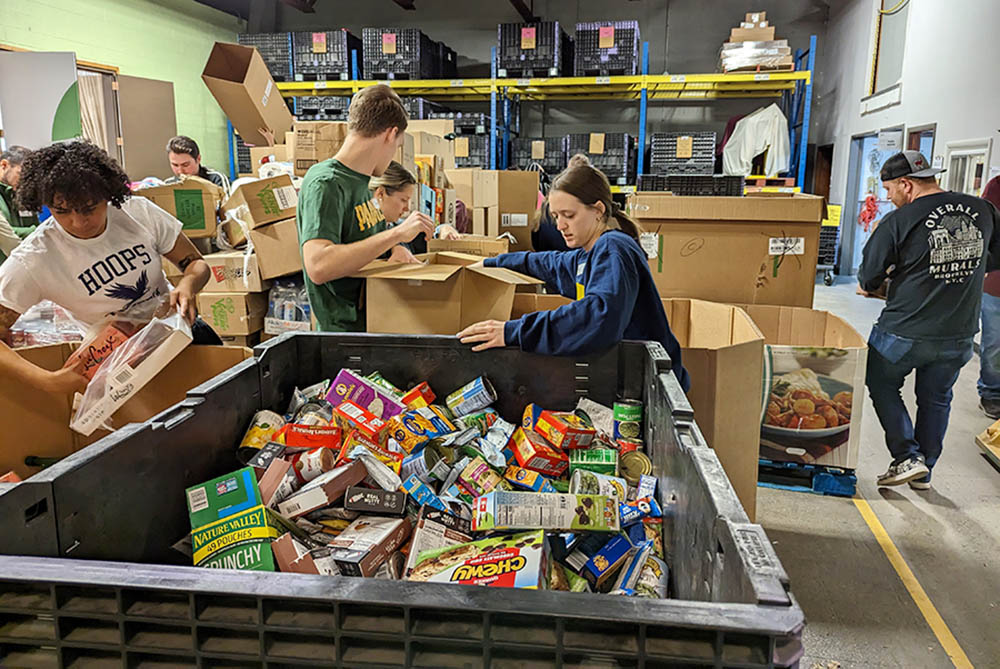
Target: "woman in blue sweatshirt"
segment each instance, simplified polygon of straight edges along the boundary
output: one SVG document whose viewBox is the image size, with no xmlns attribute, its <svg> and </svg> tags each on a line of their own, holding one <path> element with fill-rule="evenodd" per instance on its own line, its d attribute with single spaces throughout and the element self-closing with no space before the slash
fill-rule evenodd
<svg viewBox="0 0 1000 669">
<path fill-rule="evenodd" d="M 613 203 L 609 182 L 604 174 L 587 163 L 572 164 L 554 180 L 548 199 L 549 208 L 570 251 L 528 252 L 509 253 L 484 261 L 485 266 L 506 268 L 544 280 L 548 288 L 576 301 L 552 311 L 531 313 L 510 321 L 484 321 L 470 326 L 457 335 L 463 343 L 474 343 L 473 351 L 505 346 L 518 346 L 523 351 L 551 355 L 575 356 L 605 350 L 623 340 L 647 340 L 661 343 L 671 358 L 675 375 L 686 392 L 691 382 L 681 362 L 680 346 L 670 329 L 644 253 L 638 242 L 639 227 Z"/>
</svg>

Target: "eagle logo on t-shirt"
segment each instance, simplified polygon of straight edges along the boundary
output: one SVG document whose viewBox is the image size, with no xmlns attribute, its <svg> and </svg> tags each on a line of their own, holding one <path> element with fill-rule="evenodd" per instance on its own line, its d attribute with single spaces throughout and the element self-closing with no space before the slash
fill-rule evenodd
<svg viewBox="0 0 1000 669">
<path fill-rule="evenodd" d="M 119 313 L 127 311 L 144 297 L 149 287 L 149 283 L 147 272 L 142 271 L 135 284 L 119 283 L 115 283 L 105 289 L 105 295 L 112 298 L 126 301 L 128 303 L 118 311 Z"/>
</svg>

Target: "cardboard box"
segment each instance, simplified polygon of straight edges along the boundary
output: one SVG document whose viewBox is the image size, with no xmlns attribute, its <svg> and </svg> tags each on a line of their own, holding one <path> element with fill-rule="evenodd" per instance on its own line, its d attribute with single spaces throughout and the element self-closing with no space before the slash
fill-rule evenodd
<svg viewBox="0 0 1000 669">
<path fill-rule="evenodd" d="M 275 571 L 274 557 L 271 548 L 271 541 L 279 536 L 283 529 L 278 520 L 265 506 L 259 505 L 248 509 L 243 505 L 240 512 L 204 526 L 196 528 L 191 532 L 194 566 L 210 568 L 267 571 Z"/>
<path fill-rule="evenodd" d="M 261 278 L 270 279 L 302 271 L 302 262 L 295 219 L 293 218 L 251 231 L 250 235 L 257 255 L 259 269 Z"/>
<path fill-rule="evenodd" d="M 341 574 L 347 576 L 372 576 L 386 559 L 401 546 L 410 535 L 412 528 L 409 519 L 371 516 L 362 516 L 353 522 L 338 536 L 330 543 L 331 555 Z"/>
<path fill-rule="evenodd" d="M 741 305 L 764 335 L 770 367 L 765 368 L 764 387 L 770 389 L 761 432 L 761 456 L 767 459 L 856 469 L 858 461 L 867 358 L 867 341 L 845 321 L 829 312 L 808 309 L 757 305 Z M 789 412 L 784 408 L 790 392 L 803 389 L 811 395 L 797 394 L 796 398 L 809 400 L 811 407 L 795 407 L 791 412 L 810 419 L 795 425 L 784 426 Z M 834 416 L 828 411 L 831 407 L 837 414 L 837 425 L 830 425 Z M 820 428 L 818 419 L 825 414 L 826 423 Z M 814 408 L 814 413 L 805 414 L 805 408 Z"/>
<path fill-rule="evenodd" d="M 403 143 L 394 156 L 394 160 L 399 163 L 416 177 L 415 153 L 416 154 L 413 136 L 409 133 L 405 133 Z"/>
<path fill-rule="evenodd" d="M 228 335 L 224 336 L 220 335 L 224 347 L 252 348 L 260 343 L 262 334 L 260 331 L 252 334 L 243 336 L 239 335 Z"/>
<path fill-rule="evenodd" d="M 268 293 L 200 293 L 197 297 L 198 314 L 220 335 L 236 335 L 245 336 L 260 332 L 263 328 L 264 318 L 268 310 Z"/>
<path fill-rule="evenodd" d="M 620 517 L 619 500 L 614 496 L 502 491 L 498 490 L 476 498 L 472 512 L 472 531 L 532 529 L 571 531 L 586 531 L 617 532 L 620 528 Z"/>
<path fill-rule="evenodd" d="M 408 410 L 402 402 L 380 387 L 370 381 L 347 369 L 342 369 L 334 379 L 326 396 L 326 400 L 336 408 L 346 401 L 351 401 L 381 419 L 387 420 Z"/>
<path fill-rule="evenodd" d="M 414 141 L 414 150 L 416 154 L 427 154 L 439 156 L 442 160 L 444 169 L 451 169 L 455 168 L 455 158 L 454 145 L 452 141 L 444 139 L 442 136 L 422 131 L 410 129 L 408 134 L 412 133 Z"/>
<path fill-rule="evenodd" d="M 766 16 L 766 12 L 762 11 L 757 12 L 750 12 L 746 13 L 745 18 L 745 22 L 755 23 L 764 22 L 767 20 Z"/>
<path fill-rule="evenodd" d="M 130 364 L 129 358 L 122 360 L 107 372 L 105 394 L 84 410 L 77 410 L 69 427 L 87 437 L 97 430 L 124 404 L 144 387 L 191 343 L 192 339 L 190 333 L 173 329 L 153 351 L 148 353 L 137 363 Z M 128 352 L 127 345 L 119 349 Z M 108 360 L 109 365 L 114 361 Z"/>
<path fill-rule="evenodd" d="M 534 531 L 514 535 L 500 536 L 423 552 L 418 556 L 407 578 L 413 581 L 530 589 L 544 589 L 548 576 L 549 547 L 543 531 Z"/>
<path fill-rule="evenodd" d="M 470 521 L 466 520 L 447 512 L 424 505 L 419 511 L 413 533 L 413 537 L 403 577 L 409 577 L 418 558 L 423 553 L 467 543 L 473 540 Z"/>
<path fill-rule="evenodd" d="M 360 483 L 367 475 L 367 470 L 361 460 L 355 460 L 348 464 L 325 473 L 305 485 L 298 492 L 278 504 L 278 512 L 285 517 L 293 519 L 306 514 L 314 510 L 328 506 L 339 500 L 350 486 Z"/>
<path fill-rule="evenodd" d="M 539 285 L 539 280 L 500 268 L 468 267 L 482 259 L 476 256 L 443 252 L 418 256 L 427 264 L 411 265 L 376 263 L 362 271 L 366 279 L 367 332 L 453 335 L 468 325 L 488 319 L 508 320 L 515 290 L 518 285 Z"/>
<path fill-rule="evenodd" d="M 475 199 L 473 194 L 474 188 L 475 174 L 481 170 L 478 168 L 468 168 L 452 169 L 446 168 L 445 171 L 446 178 L 451 188 L 455 189 L 457 199 L 463 202 L 469 210 L 476 206 L 474 203 Z"/>
<path fill-rule="evenodd" d="M 500 215 L 498 206 L 493 206 L 488 208 L 479 208 L 473 209 L 473 234 L 477 236 L 494 239 L 500 235 Z"/>
<path fill-rule="evenodd" d="M 485 208 L 499 205 L 500 189 L 500 181 L 499 176 L 503 172 L 492 170 L 488 170 L 476 169 L 472 175 L 472 207 Z"/>
<path fill-rule="evenodd" d="M 324 547 L 311 550 L 304 544 L 289 533 L 283 535 L 272 542 L 271 547 L 277 567 L 282 572 L 333 576 L 340 575 L 331 557 L 329 549 Z"/>
<path fill-rule="evenodd" d="M 190 238 L 209 238 L 214 236 L 217 226 L 218 210 L 225 196 L 224 190 L 213 183 L 196 176 L 186 176 L 179 182 L 173 184 L 140 189 L 135 191 L 135 195 L 147 198 L 182 222 L 182 231 Z"/>
<path fill-rule="evenodd" d="M 294 119 L 275 84 L 261 55 L 254 48 L 230 43 L 216 42 L 203 71 L 202 78 L 208 88 L 245 142 L 257 146 L 267 145 L 267 140 L 259 133 L 259 128 L 269 128 L 277 138 L 291 129 Z"/>
<path fill-rule="evenodd" d="M 246 224 L 248 229 L 254 229 L 272 223 L 294 217 L 296 213 L 298 198 L 290 176 L 285 174 L 274 177 L 245 183 L 235 189 L 233 193 L 222 205 L 221 212 L 227 236 L 231 244 L 235 246 L 245 242 L 245 235 L 240 224 L 228 219 L 230 213 Z"/>
<path fill-rule="evenodd" d="M 456 227 L 457 225 L 457 193 L 455 189 L 446 187 L 443 191 L 444 195 L 442 223 Z"/>
<path fill-rule="evenodd" d="M 292 156 L 288 144 L 278 144 L 273 146 L 252 146 L 249 148 L 250 154 L 250 160 L 253 176 L 258 176 L 258 171 L 264 158 L 269 158 L 269 162 L 292 162 Z"/>
<path fill-rule="evenodd" d="M 490 258 L 509 252 L 509 240 L 491 238 L 484 235 L 464 235 L 458 240 L 433 239 L 428 241 L 428 252 L 449 251 Z"/>
<path fill-rule="evenodd" d="M 425 132 L 442 138 L 449 134 L 455 134 L 454 119 L 429 119 L 425 120 L 417 119 L 409 119 L 407 127 L 407 132 L 412 133 Z"/>
<path fill-rule="evenodd" d="M 799 194 L 789 198 L 693 197 L 638 193 L 629 196 L 629 209 L 644 230 L 644 245 L 656 254 L 648 262 L 661 297 L 684 297 L 739 304 L 769 304 L 812 307 L 820 229 L 825 207 L 823 197 Z"/>
<path fill-rule="evenodd" d="M 530 224 L 535 212 L 539 194 L 538 173 L 525 171 L 499 171 L 479 170 L 474 176 L 474 207 L 497 207 L 498 220 L 495 234 L 491 230 L 493 224 L 492 217 L 487 218 L 485 235 L 496 237 L 506 232 L 511 234 L 517 241 L 510 250 L 531 250 L 531 229 Z M 474 229 L 477 234 L 485 234 L 479 232 Z"/>
<path fill-rule="evenodd" d="M 767 26 L 769 27 L 745 28 L 732 28 L 730 33 L 729 42 L 735 42 L 760 41 L 770 41 L 775 39 L 775 26 Z"/>
<path fill-rule="evenodd" d="M 691 378 L 691 390 L 687 393 L 698 424 L 707 442 L 715 451 L 751 521 L 755 521 L 761 411 L 757 400 L 761 394 L 761 380 L 764 368 L 764 337 L 746 312 L 737 307 L 698 300 L 678 299 L 663 299 L 663 307 L 672 331 L 682 347 L 682 361 Z"/>
<path fill-rule="evenodd" d="M 256 252 L 252 253 L 247 257 L 245 253 L 239 251 L 225 252 L 226 251 L 206 255 L 203 259 L 208 264 L 210 271 L 210 277 L 208 282 L 202 290 L 201 293 L 225 293 L 240 292 L 253 293 L 264 292 L 270 289 L 272 283 L 261 278 Z"/>
<path fill-rule="evenodd" d="M 292 148 L 292 155 L 294 162 L 294 172 L 296 176 L 304 176 L 310 167 L 322 161 L 332 158 L 343 144 L 348 132 L 346 122 L 316 121 L 295 121 L 294 126 L 294 142 Z"/>
<path fill-rule="evenodd" d="M 414 157 L 415 161 L 423 165 L 423 170 L 426 175 L 424 183 L 433 188 L 444 188 L 446 181 L 444 171 L 444 163 L 440 156 L 432 154 L 423 154 L 417 153 Z"/>
</svg>

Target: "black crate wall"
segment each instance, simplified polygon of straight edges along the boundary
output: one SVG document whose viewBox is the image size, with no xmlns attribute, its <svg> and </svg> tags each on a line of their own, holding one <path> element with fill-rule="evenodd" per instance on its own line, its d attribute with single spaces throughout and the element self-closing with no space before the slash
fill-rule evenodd
<svg viewBox="0 0 1000 669">
<path fill-rule="evenodd" d="M 557 21 L 553 22 L 499 24 L 498 29 L 498 76 L 511 78 L 528 77 L 571 76 L 573 69 L 573 43 Z M 523 48 L 522 36 L 524 29 L 535 29 L 535 44 L 533 48 Z"/>
<path fill-rule="evenodd" d="M 491 124 L 491 118 L 488 114 L 480 112 L 465 112 L 459 111 L 446 110 L 431 112 L 429 118 L 434 119 L 450 119 L 454 121 L 455 135 L 489 135 Z"/>
<path fill-rule="evenodd" d="M 650 168 L 652 173 L 666 175 L 680 174 L 699 175 L 711 175 L 715 171 L 716 132 L 705 131 L 688 133 L 674 132 L 662 132 L 652 133 L 651 138 Z M 678 139 L 682 137 L 690 137 L 692 146 L 691 157 L 678 157 Z"/>
<path fill-rule="evenodd" d="M 275 81 L 282 82 L 292 81 L 294 72 L 292 54 L 292 33 L 286 32 L 282 33 L 246 33 L 238 35 L 238 43 L 242 45 L 256 48 L 267 66 L 270 73 Z"/>
<path fill-rule="evenodd" d="M 301 31 L 292 34 L 293 66 L 296 81 L 352 80 L 352 52 L 357 52 L 359 76 L 363 66 L 362 44 L 360 39 L 345 29 L 321 32 Z"/>
<path fill-rule="evenodd" d="M 742 176 L 708 175 L 674 175 L 644 174 L 638 176 L 637 190 L 647 192 L 669 191 L 676 195 L 691 196 L 729 196 L 738 197 L 743 195 L 745 180 Z"/>
<path fill-rule="evenodd" d="M 332 121 L 346 121 L 351 98 L 347 96 L 297 96 L 293 98 L 294 104 L 293 113 L 296 118 L 301 120 Z"/>
<path fill-rule="evenodd" d="M 463 157 L 456 156 L 456 167 L 477 167 L 485 169 L 490 169 L 490 134 L 473 135 L 463 136 L 463 140 L 468 140 L 468 155 Z M 502 136 L 497 136 L 497 156 L 502 155 Z"/>
<path fill-rule="evenodd" d="M 410 28 L 364 28 L 362 32 L 364 68 L 364 79 L 424 79 L 435 78 L 440 69 L 438 65 L 439 56 L 437 44 L 418 29 Z M 395 35 L 395 54 L 391 48 L 386 47 L 386 35 Z"/>
<path fill-rule="evenodd" d="M 630 20 L 580 23 L 576 24 L 576 36 L 574 42 L 574 76 L 593 76 L 636 75 L 640 73 L 640 47 L 641 41 L 638 21 Z M 602 29 L 614 31 L 611 46 L 601 47 L 600 33 Z"/>
<path fill-rule="evenodd" d="M 403 105 L 410 119 L 419 120 L 434 118 L 433 114 L 443 114 L 449 111 L 446 107 L 436 102 L 420 97 L 407 96 L 402 98 Z"/>
<path fill-rule="evenodd" d="M 251 161 L 250 148 L 242 139 L 240 135 L 233 133 L 236 154 L 237 174 L 255 174 Z"/>
<path fill-rule="evenodd" d="M 457 53 L 443 42 L 438 42 L 437 45 L 438 56 L 437 61 L 437 77 L 447 79 L 456 78 L 458 74 L 457 67 Z"/>
<path fill-rule="evenodd" d="M 591 133 L 574 133 L 565 136 L 565 143 L 567 159 L 578 153 L 586 154 L 595 167 L 603 171 L 612 185 L 627 185 L 635 182 L 636 168 L 636 145 L 635 140 L 629 133 L 604 133 L 603 153 L 590 153 L 591 139 Z"/>
<path fill-rule="evenodd" d="M 511 164 L 519 169 L 526 169 L 533 163 L 539 164 L 548 175 L 553 176 L 565 169 L 567 162 L 566 149 L 563 137 L 548 137 L 546 138 L 516 138 L 512 140 L 511 155 Z M 544 142 L 544 156 L 540 158 L 533 158 L 532 155 L 534 142 Z"/>
</svg>

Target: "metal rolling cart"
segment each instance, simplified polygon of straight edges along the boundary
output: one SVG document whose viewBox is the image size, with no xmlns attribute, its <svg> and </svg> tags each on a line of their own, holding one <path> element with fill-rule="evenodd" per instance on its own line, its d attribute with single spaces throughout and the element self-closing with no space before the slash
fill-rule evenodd
<svg viewBox="0 0 1000 669">
<path fill-rule="evenodd" d="M 820 232 L 817 271 L 824 271 L 824 284 L 828 286 L 832 285 L 834 280 L 834 269 L 836 268 L 839 256 L 840 228 L 842 205 L 831 205 L 827 207 L 828 211 L 827 216 L 822 222 L 822 227 Z"/>
</svg>

